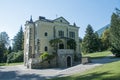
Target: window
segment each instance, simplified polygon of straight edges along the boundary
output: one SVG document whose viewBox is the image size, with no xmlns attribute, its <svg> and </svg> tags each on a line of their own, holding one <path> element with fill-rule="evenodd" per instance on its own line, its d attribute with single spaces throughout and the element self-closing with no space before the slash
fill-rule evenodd
<svg viewBox="0 0 120 80">
<path fill-rule="evenodd" d="M 58 33 L 59 37 L 64 37 L 64 31 L 59 31 Z"/>
<path fill-rule="evenodd" d="M 37 36 L 37 26 L 35 26 L 35 39 Z"/>
<path fill-rule="evenodd" d="M 64 49 L 64 44 L 59 44 L 59 49 Z"/>
<path fill-rule="evenodd" d="M 37 39 L 37 49 L 39 52 L 40 48 L 40 41 L 41 40 Z"/>
<path fill-rule="evenodd" d="M 44 35 L 47 36 L 48 36 L 48 33 L 46 31 Z"/>
<path fill-rule="evenodd" d="M 69 37 L 71 38 L 75 38 L 75 32 L 69 32 Z"/>
<path fill-rule="evenodd" d="M 32 46 L 29 46 L 29 50 L 30 58 L 32 58 Z"/>
<path fill-rule="evenodd" d="M 32 40 L 32 29 L 30 27 L 30 32 L 29 30 L 30 36 L 30 40 Z"/>
<path fill-rule="evenodd" d="M 48 51 L 47 45 L 45 48 L 45 51 Z"/>
<path fill-rule="evenodd" d="M 50 64 L 50 61 L 48 61 L 48 64 Z"/>
<path fill-rule="evenodd" d="M 59 21 L 62 23 L 62 20 Z"/>
</svg>

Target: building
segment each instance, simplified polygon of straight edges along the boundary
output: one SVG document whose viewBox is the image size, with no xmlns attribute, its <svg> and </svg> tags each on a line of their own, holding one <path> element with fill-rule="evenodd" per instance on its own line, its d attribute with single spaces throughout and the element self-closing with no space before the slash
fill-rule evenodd
<svg viewBox="0 0 120 80">
<path fill-rule="evenodd" d="M 24 38 L 24 64 L 29 68 L 40 68 L 57 67 L 69 67 L 74 65 L 74 59 L 76 55 L 79 60 L 81 57 L 79 41 L 78 31 L 79 33 L 79 27 L 77 27 L 75 23 L 72 25 L 70 25 L 70 24 L 65 18 L 61 17 L 58 18 L 53 20 L 46 19 L 45 17 L 40 16 L 39 19 L 33 22 L 32 17 L 31 17 L 30 21 L 26 21 L 25 27 Z M 55 55 L 55 57 L 49 60 L 43 61 L 44 60 L 39 57 L 45 52 L 46 52 L 50 55 Z M 53 47 L 53 46 L 50 45 L 50 41 L 53 40 L 58 40 L 62 42 L 57 42 L 57 45 Z M 57 55 L 53 54 L 56 53 Z M 70 42 L 71 41 L 73 42 Z"/>
</svg>

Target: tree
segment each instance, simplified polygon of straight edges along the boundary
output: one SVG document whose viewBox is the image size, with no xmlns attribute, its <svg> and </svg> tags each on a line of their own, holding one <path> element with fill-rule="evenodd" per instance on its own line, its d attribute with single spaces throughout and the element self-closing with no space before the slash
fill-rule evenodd
<svg viewBox="0 0 120 80">
<path fill-rule="evenodd" d="M 0 35 L 0 62 L 6 62 L 8 51 L 7 50 L 9 46 L 9 38 L 7 33 L 5 32 L 1 32 Z"/>
<path fill-rule="evenodd" d="M 24 38 L 22 26 L 19 31 L 15 37 L 14 36 L 13 43 L 13 50 L 16 52 L 24 50 L 23 49 L 23 43 L 24 45 L 23 41 L 24 43 Z"/>
<path fill-rule="evenodd" d="M 8 54 L 12 52 L 12 50 L 11 45 L 8 49 Z"/>
<path fill-rule="evenodd" d="M 99 51 L 99 42 L 98 35 L 99 34 L 95 33 L 94 32 L 91 25 L 88 25 L 86 29 L 86 33 L 84 38 L 82 42 L 82 49 L 83 53 L 90 53 L 94 52 Z"/>
<path fill-rule="evenodd" d="M 56 54 L 57 54 L 58 44 L 63 42 L 61 41 L 63 40 L 57 39 L 53 39 L 49 41 L 50 45 L 54 48 Z"/>
<path fill-rule="evenodd" d="M 9 46 L 9 42 L 10 42 L 8 34 L 5 32 L 1 32 L 0 35 L 0 43 L 3 43 L 7 49 Z"/>
<path fill-rule="evenodd" d="M 16 52 L 11 52 L 11 53 L 7 55 L 7 61 L 5 62 L 9 63 L 22 62 L 23 62 L 23 51 L 20 51 Z"/>
<path fill-rule="evenodd" d="M 76 50 L 76 41 L 73 39 L 69 39 L 67 42 L 67 44 L 68 48 Z"/>
<path fill-rule="evenodd" d="M 100 38 L 99 37 L 98 33 L 96 31 L 94 34 L 93 42 L 94 41 L 93 43 L 95 44 L 93 44 L 94 52 L 101 51 L 102 43 Z"/>
<path fill-rule="evenodd" d="M 108 29 L 110 28 L 106 29 L 103 33 L 101 37 L 102 46 L 102 50 L 106 50 L 110 48 L 110 29 Z"/>
<path fill-rule="evenodd" d="M 116 55 L 116 56 L 120 56 L 120 10 L 118 9 L 116 9 L 116 13 L 113 13 L 111 17 L 111 21 L 110 34 L 110 35 L 111 49 L 112 53 Z"/>
</svg>

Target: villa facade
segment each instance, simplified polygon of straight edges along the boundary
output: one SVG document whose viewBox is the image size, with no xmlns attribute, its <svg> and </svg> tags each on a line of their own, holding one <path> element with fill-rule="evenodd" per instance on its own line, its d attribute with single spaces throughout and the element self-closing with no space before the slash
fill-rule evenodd
<svg viewBox="0 0 120 80">
<path fill-rule="evenodd" d="M 29 68 L 40 68 L 57 67 L 69 67 L 74 65 L 74 60 L 75 56 L 77 56 L 79 60 L 81 57 L 80 49 L 79 38 L 79 28 L 75 23 L 72 25 L 70 25 L 70 24 L 65 18 L 61 17 L 57 18 L 53 20 L 46 19 L 45 17 L 40 16 L 38 20 L 34 21 L 33 21 L 31 17 L 30 21 L 26 21 L 25 27 L 24 38 L 24 64 Z M 43 62 L 41 58 L 40 60 L 40 56 L 45 52 L 46 52 L 51 55 L 52 55 L 56 52 L 55 51 L 54 47 L 50 45 L 50 41 L 55 39 L 63 41 L 57 44 L 56 53 L 57 54 L 53 59 L 49 60 Z M 76 44 L 75 47 L 75 49 L 67 45 L 69 40 L 74 40 Z M 72 46 L 72 43 L 68 43 L 71 44 Z"/>
</svg>

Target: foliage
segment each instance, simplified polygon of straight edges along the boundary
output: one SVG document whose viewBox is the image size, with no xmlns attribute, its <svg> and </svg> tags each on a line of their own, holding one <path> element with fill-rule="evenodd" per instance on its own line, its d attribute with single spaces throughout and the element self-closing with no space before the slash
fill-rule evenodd
<svg viewBox="0 0 120 80">
<path fill-rule="evenodd" d="M 102 46 L 102 50 L 108 50 L 110 47 L 110 29 L 108 29 L 110 28 L 106 29 L 103 33 L 101 38 Z"/>
<path fill-rule="evenodd" d="M 19 51 L 17 52 L 13 52 L 7 55 L 7 63 L 22 62 L 23 62 L 23 51 Z"/>
<path fill-rule="evenodd" d="M 97 32 L 99 36 L 100 37 L 101 37 L 105 30 L 109 28 L 110 28 L 110 24 L 108 24 L 96 31 Z"/>
<path fill-rule="evenodd" d="M 0 43 L 3 43 L 7 49 L 9 46 L 9 42 L 10 42 L 8 34 L 5 32 L 1 32 L 0 35 Z"/>
<path fill-rule="evenodd" d="M 87 57 L 86 56 L 91 58 L 95 58 L 93 59 L 98 58 L 102 58 L 112 54 L 110 51 L 105 51 L 101 52 L 97 52 L 90 54 L 83 54 L 83 57 Z"/>
<path fill-rule="evenodd" d="M 83 38 L 79 37 L 79 43 L 82 43 L 82 39 Z"/>
<path fill-rule="evenodd" d="M 69 49 L 72 49 L 76 50 L 76 41 L 73 39 L 71 39 L 67 41 L 67 45 Z"/>
<path fill-rule="evenodd" d="M 101 66 L 99 66 L 90 70 L 88 70 L 84 72 L 76 74 L 70 76 L 57 78 L 51 79 L 48 80 L 119 80 L 120 78 L 119 79 L 120 70 L 119 72 L 120 66 L 119 68 L 120 64 L 120 61 L 116 61 L 116 62 L 109 63 Z M 116 65 L 118 66 L 115 66 Z"/>
<path fill-rule="evenodd" d="M 43 52 L 41 56 L 40 54 L 40 58 L 43 60 L 48 59 L 46 58 L 50 55 L 46 52 L 44 52 L 44 54 Z"/>
<path fill-rule="evenodd" d="M 19 62 L 15 63 L 0 63 L 0 66 L 13 66 L 23 64 L 23 62 Z"/>
<path fill-rule="evenodd" d="M 116 9 L 116 13 L 113 13 L 111 18 L 111 22 L 110 33 L 111 31 L 110 35 L 111 49 L 112 53 L 116 55 L 116 56 L 120 56 L 120 10 Z"/>
<path fill-rule="evenodd" d="M 8 54 L 12 52 L 12 49 L 10 45 L 8 49 Z"/>
<path fill-rule="evenodd" d="M 86 29 L 86 33 L 84 38 L 82 42 L 82 52 L 85 53 L 90 53 L 98 51 L 100 51 L 100 47 L 99 49 L 100 45 L 100 41 L 99 37 L 97 33 L 94 33 L 94 32 L 91 25 L 88 25 Z"/>
<path fill-rule="evenodd" d="M 9 38 L 7 33 L 5 32 L 1 32 L 0 35 L 0 62 L 6 62 L 8 51 L 7 49 L 9 45 Z"/>
<path fill-rule="evenodd" d="M 55 52 L 56 54 L 57 52 L 59 42 L 60 43 L 62 43 L 62 40 L 58 39 L 53 39 L 49 41 L 50 45 L 54 48 Z"/>
<path fill-rule="evenodd" d="M 18 52 L 20 49 L 20 51 L 23 50 L 23 43 L 24 45 L 23 41 L 24 43 L 24 38 L 22 26 L 19 31 L 16 35 L 13 40 L 13 48 L 14 52 Z"/>
<path fill-rule="evenodd" d="M 40 59 L 42 59 L 42 61 L 48 61 L 54 58 L 55 56 L 51 54 L 51 55 L 46 52 L 44 52 L 44 54 L 43 52 L 41 56 L 40 54 Z"/>
<path fill-rule="evenodd" d="M 99 37 L 98 33 L 96 31 L 94 34 L 94 41 L 93 39 L 94 43 L 93 41 L 94 45 L 94 52 L 97 52 L 102 51 L 101 46 L 102 48 L 102 43 L 100 38 Z"/>
</svg>

